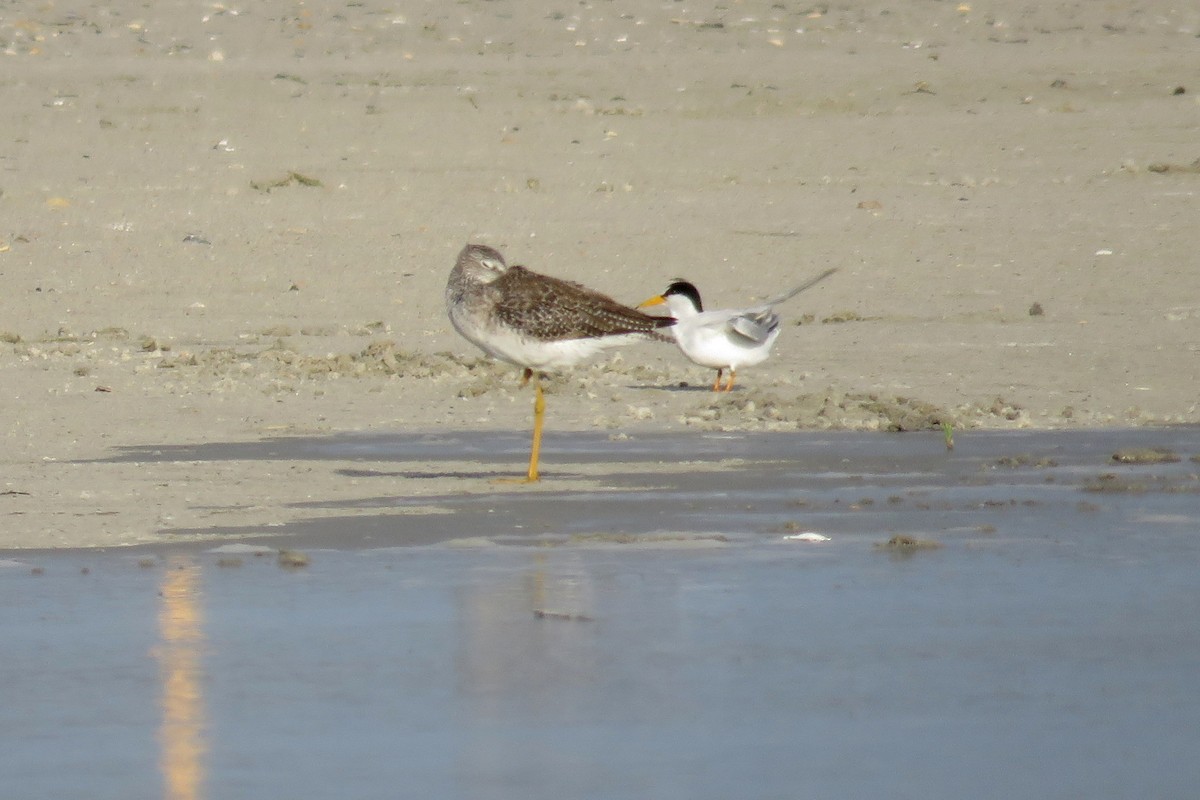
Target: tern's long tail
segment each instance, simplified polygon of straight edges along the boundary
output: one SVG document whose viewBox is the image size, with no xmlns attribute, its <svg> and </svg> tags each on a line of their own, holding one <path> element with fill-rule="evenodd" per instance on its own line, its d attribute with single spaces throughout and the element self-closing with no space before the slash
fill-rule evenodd
<svg viewBox="0 0 1200 800">
<path fill-rule="evenodd" d="M 823 272 L 819 275 L 786 292 L 783 294 L 767 301 L 764 305 L 771 306 L 779 304 L 812 287 L 830 276 L 837 271 L 837 268 L 832 268 Z"/>
</svg>

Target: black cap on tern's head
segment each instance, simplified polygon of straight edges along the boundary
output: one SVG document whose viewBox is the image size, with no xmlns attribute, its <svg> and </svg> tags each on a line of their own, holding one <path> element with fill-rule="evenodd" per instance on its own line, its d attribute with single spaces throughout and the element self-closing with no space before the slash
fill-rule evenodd
<svg viewBox="0 0 1200 800">
<path fill-rule="evenodd" d="M 663 293 L 662 297 L 667 297 L 673 295 L 683 296 L 692 302 L 698 312 L 703 311 L 702 303 L 700 295 L 696 287 L 691 283 L 682 279 L 674 279 L 673 281 Z"/>
</svg>

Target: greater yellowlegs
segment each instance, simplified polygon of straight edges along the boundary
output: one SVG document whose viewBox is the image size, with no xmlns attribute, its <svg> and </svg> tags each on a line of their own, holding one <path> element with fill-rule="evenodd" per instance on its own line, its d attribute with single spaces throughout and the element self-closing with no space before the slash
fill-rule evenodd
<svg viewBox="0 0 1200 800">
<path fill-rule="evenodd" d="M 448 279 L 445 296 L 450 321 L 458 332 L 490 356 L 523 367 L 522 385 L 533 379 L 535 390 L 533 441 L 526 483 L 539 480 L 538 466 L 545 406 L 540 380 L 543 372 L 568 368 L 604 349 L 654 337 L 657 330 L 674 324 L 674 318 L 649 316 L 579 284 L 538 273 L 518 265 L 508 266 L 499 251 L 485 245 L 467 244 L 460 253 Z"/>
</svg>

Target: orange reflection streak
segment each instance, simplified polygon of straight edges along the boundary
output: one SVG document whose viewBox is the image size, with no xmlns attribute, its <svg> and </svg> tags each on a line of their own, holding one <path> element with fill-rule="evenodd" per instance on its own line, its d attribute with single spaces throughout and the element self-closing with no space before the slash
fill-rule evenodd
<svg viewBox="0 0 1200 800">
<path fill-rule="evenodd" d="M 201 800 L 203 796 L 204 758 L 207 749 L 204 737 L 204 707 L 200 682 L 201 672 L 200 656 L 204 641 L 203 616 L 200 604 L 200 567 L 193 559 L 186 557 L 170 561 L 161 586 L 162 603 L 159 614 L 160 645 L 157 649 L 162 683 L 162 719 L 159 735 L 161 749 L 160 766 L 164 779 L 164 799 L 169 800 Z"/>
</svg>

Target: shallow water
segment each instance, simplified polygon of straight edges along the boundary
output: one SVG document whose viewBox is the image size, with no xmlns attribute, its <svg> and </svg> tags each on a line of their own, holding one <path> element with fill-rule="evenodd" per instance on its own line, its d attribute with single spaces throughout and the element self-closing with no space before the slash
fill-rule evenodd
<svg viewBox="0 0 1200 800">
<path fill-rule="evenodd" d="M 567 486 L 441 498 L 454 514 L 343 516 L 312 520 L 271 535 L 310 556 L 309 566 L 284 570 L 263 546 L 169 546 L 120 552 L 11 554 L 1 563 L 0 772 L 9 791 L 22 798 L 427 797 L 531 798 L 1054 797 L 1192 797 L 1200 780 L 1200 569 L 1198 430 L 963 435 L 951 454 L 936 436 L 834 435 L 551 439 L 545 456 Z M 354 437 L 161 451 L 160 458 L 327 457 L 406 461 L 401 471 L 435 470 L 439 459 L 461 458 L 462 443 L 447 437 Z M 1166 445 L 1182 457 L 1177 463 L 1129 466 L 1110 462 L 1117 448 Z M 623 478 L 622 463 L 713 460 L 721 456 L 743 460 L 716 472 L 668 467 Z M 473 437 L 471 446 L 503 466 L 520 459 L 521 439 Z M 570 465 L 611 465 L 602 487 L 571 488 Z M 941 546 L 898 550 L 881 546 L 897 532 Z M 826 543 L 787 539 L 803 529 L 830 536 Z"/>
</svg>

